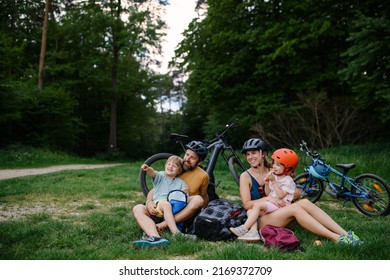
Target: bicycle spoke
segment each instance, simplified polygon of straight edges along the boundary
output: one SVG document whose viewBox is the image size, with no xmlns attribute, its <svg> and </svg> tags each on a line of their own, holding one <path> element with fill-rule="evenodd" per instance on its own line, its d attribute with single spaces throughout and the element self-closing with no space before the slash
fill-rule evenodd
<svg viewBox="0 0 390 280">
<path fill-rule="evenodd" d="M 388 185 L 387 187 L 386 183 L 379 180 L 377 176 L 372 174 L 364 174 L 366 175 L 359 176 L 356 180 L 359 189 L 353 189 L 354 195 L 359 196 L 366 196 L 364 197 L 358 197 L 354 198 L 354 202 L 356 207 L 363 213 L 367 215 L 373 216 L 380 215 L 387 215 L 389 211 L 390 205 L 390 199 Z"/>
<path fill-rule="evenodd" d="M 301 191 L 301 197 L 299 198 L 306 198 L 310 200 L 310 201 L 314 203 L 319 200 L 323 192 L 323 185 L 322 181 L 316 178 L 312 177 L 307 173 L 303 173 L 303 174 L 298 175 L 294 180 L 298 189 Z"/>
</svg>

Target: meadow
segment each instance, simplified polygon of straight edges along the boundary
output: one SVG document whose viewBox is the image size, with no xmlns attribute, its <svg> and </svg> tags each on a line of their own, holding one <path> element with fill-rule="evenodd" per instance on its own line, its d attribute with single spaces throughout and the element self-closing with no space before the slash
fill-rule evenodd
<svg viewBox="0 0 390 280">
<path fill-rule="evenodd" d="M 236 240 L 232 241 L 212 242 L 198 239 L 194 241 L 181 236 L 172 236 L 168 233 L 162 234 L 173 243 L 164 249 L 137 250 L 131 246 L 131 242 L 140 238 L 142 232 L 137 225 L 132 214 L 133 205 L 145 202 L 145 198 L 141 191 L 137 177 L 142 162 L 123 162 L 118 166 L 109 168 L 89 170 L 72 170 L 33 176 L 15 178 L 0 181 L 0 259 L 5 260 L 151 260 L 155 259 L 170 260 L 334 260 L 390 260 L 390 239 L 387 234 L 390 227 L 390 216 L 370 218 L 358 212 L 351 202 L 344 203 L 325 194 L 317 204 L 328 213 L 347 230 L 352 230 L 364 240 L 364 244 L 358 247 L 340 246 L 308 232 L 299 226 L 295 226 L 293 230 L 301 241 L 304 249 L 296 252 L 286 253 L 266 248 L 260 243 L 247 244 Z M 347 146 L 325 150 L 323 154 L 330 164 L 355 162 L 357 166 L 350 174 L 370 172 L 381 176 L 390 183 L 390 143 L 359 146 Z M 104 163 L 96 159 L 85 159 L 54 152 L 19 147 L 0 151 L 0 169 L 17 168 L 32 168 L 59 164 Z M 216 190 L 222 198 L 239 202 L 238 188 L 230 177 L 227 166 L 220 162 L 215 173 L 216 178 L 222 181 Z M 304 160 L 303 156 L 297 172 L 302 172 Z M 322 240 L 322 246 L 314 246 L 314 240 Z"/>
</svg>

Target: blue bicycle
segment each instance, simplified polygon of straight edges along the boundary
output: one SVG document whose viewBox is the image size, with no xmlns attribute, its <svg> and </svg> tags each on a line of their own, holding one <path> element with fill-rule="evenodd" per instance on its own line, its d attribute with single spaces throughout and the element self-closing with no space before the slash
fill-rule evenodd
<svg viewBox="0 0 390 280">
<path fill-rule="evenodd" d="M 300 150 L 304 152 L 312 158 L 311 164 L 305 167 L 305 172 L 297 176 L 294 180 L 301 193 L 301 198 L 307 198 L 314 203 L 319 200 L 324 190 L 333 197 L 341 200 L 352 201 L 358 210 L 362 213 L 368 216 L 387 216 L 390 212 L 390 188 L 384 179 L 374 174 L 366 173 L 359 175 L 354 178 L 347 176 L 348 171 L 355 167 L 355 163 L 345 164 L 336 164 L 336 167 L 340 168 L 342 172 L 335 169 L 325 162 L 325 159 L 318 153 L 309 149 L 303 139 L 300 144 Z M 332 178 L 340 178 L 337 182 L 329 177 L 333 174 Z"/>
</svg>

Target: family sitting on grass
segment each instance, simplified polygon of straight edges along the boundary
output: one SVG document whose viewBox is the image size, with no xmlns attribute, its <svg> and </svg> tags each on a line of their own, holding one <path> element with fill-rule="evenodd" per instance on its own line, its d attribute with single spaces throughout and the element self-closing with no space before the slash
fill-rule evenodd
<svg viewBox="0 0 390 280">
<path fill-rule="evenodd" d="M 289 149 L 279 149 L 270 157 L 274 160 L 273 167 L 267 158 L 268 147 L 260 138 L 253 138 L 246 141 L 243 146 L 242 151 L 251 167 L 240 175 L 240 195 L 243 206 L 247 211 L 248 219 L 243 225 L 230 229 L 240 240 L 252 242 L 260 241 L 258 230 L 268 224 L 285 228 L 295 222 L 307 230 L 319 236 L 324 237 L 338 244 L 359 245 L 363 242 L 351 231 L 347 232 L 320 208 L 305 198 L 292 203 L 293 198 L 298 194 L 292 176 L 298 163 L 298 157 L 295 152 Z M 181 233 L 174 223 L 188 222 L 187 227 L 199 211 L 207 206 L 209 201 L 207 190 L 209 180 L 208 175 L 199 165 L 206 158 L 208 151 L 207 147 L 201 141 L 193 141 L 187 144 L 181 167 L 168 160 L 164 172 L 158 172 L 143 164 L 142 169 L 151 175 L 154 188 L 148 193 L 146 203 L 137 205 L 133 209 L 135 219 L 143 231 L 141 239 L 133 242 L 134 246 L 138 248 L 148 248 L 170 245 L 169 240 L 161 237 L 159 233 L 168 227 L 173 234 Z M 188 204 L 183 210 L 173 215 L 171 207 L 166 199 L 168 192 L 174 189 L 184 189 L 188 194 Z M 176 162 L 180 161 L 176 157 Z"/>
</svg>

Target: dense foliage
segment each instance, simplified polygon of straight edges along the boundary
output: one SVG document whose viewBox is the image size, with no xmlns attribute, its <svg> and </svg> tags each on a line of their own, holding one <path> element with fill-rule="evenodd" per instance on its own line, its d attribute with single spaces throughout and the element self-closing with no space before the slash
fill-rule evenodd
<svg viewBox="0 0 390 280">
<path fill-rule="evenodd" d="M 236 119 L 240 120 L 240 130 L 232 136 L 232 142 L 238 149 L 246 137 L 260 135 L 274 147 L 281 146 L 295 147 L 301 138 L 322 147 L 387 139 L 389 121 L 390 9 L 387 1 L 379 0 L 360 1 L 310 0 L 306 1 L 288 0 L 198 0 L 198 17 L 191 22 L 177 51 L 172 75 L 158 74 L 152 70 L 159 66 L 156 56 L 160 51 L 166 25 L 161 19 L 161 11 L 169 1 L 145 0 L 91 0 L 87 1 L 65 0 L 16 0 L 0 2 L 0 147 L 16 143 L 55 148 L 87 155 L 109 152 L 111 156 L 117 155 L 141 159 L 157 151 L 170 150 L 169 132 L 187 133 L 191 138 L 209 139 L 227 123 Z M 161 112 L 163 100 L 178 101 L 186 101 L 180 111 Z M 43 72 L 43 88 L 37 87 L 41 48 L 46 45 Z M 47 40 L 42 37 L 46 1 L 50 3 L 48 17 Z"/>
<path fill-rule="evenodd" d="M 189 75 L 187 91 L 188 100 L 187 109 L 188 114 L 201 115 L 206 121 L 203 128 L 211 128 L 227 119 L 238 118 L 246 125 L 242 141 L 248 136 L 248 130 L 252 129 L 252 135 L 260 135 L 275 145 L 295 146 L 301 137 L 319 143 L 322 147 L 368 140 L 372 135 L 385 137 L 382 133 L 384 125 L 388 124 L 390 91 L 388 82 L 390 55 L 389 45 L 390 17 L 389 4 L 385 1 L 317 1 L 271 0 L 267 1 L 249 0 L 198 0 L 201 17 L 192 21 L 178 52 L 178 62 Z"/>
<path fill-rule="evenodd" d="M 38 63 L 40 51 L 45 2 L 41 0 L 16 1 L 1 1 L 1 32 L 0 107 L 2 112 L 0 120 L 1 130 L 0 146 L 4 146 L 17 142 L 39 146 L 46 146 L 74 151 L 80 154 L 89 155 L 109 151 L 113 154 L 119 151 L 138 157 L 143 154 L 144 143 L 148 142 L 152 148 L 158 141 L 152 134 L 161 129 L 156 117 L 155 102 L 172 83 L 171 78 L 151 71 L 148 66 L 158 63 L 155 59 L 155 54 L 160 52 L 160 44 L 164 31 L 164 23 L 160 18 L 160 5 L 166 1 L 74 1 L 52 0 L 50 7 L 48 33 L 44 69 L 43 89 L 39 90 L 37 86 Z"/>
</svg>

